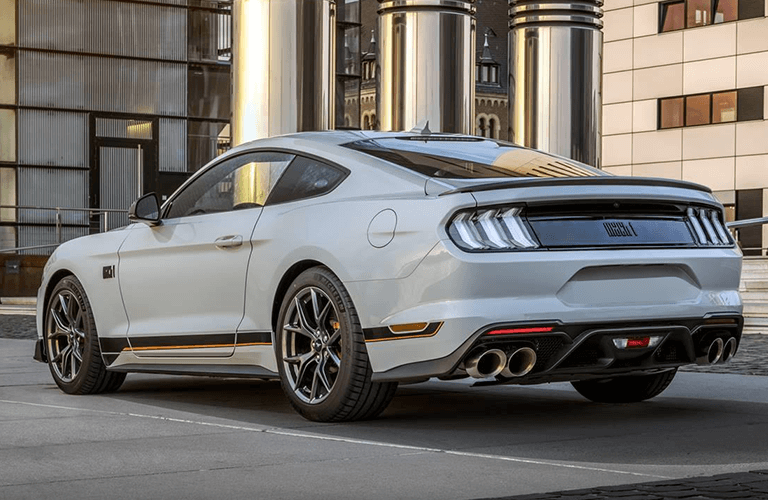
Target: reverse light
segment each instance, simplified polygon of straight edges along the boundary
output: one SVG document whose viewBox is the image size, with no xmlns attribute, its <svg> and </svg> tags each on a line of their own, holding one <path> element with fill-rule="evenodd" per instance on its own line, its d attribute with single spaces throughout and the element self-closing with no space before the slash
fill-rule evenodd
<svg viewBox="0 0 768 500">
<path fill-rule="evenodd" d="M 613 338 L 614 345 L 619 349 L 625 349 L 646 348 L 655 347 L 660 343 L 664 336 L 645 336 L 643 337 Z"/>
<path fill-rule="evenodd" d="M 448 233 L 456 245 L 465 250 L 472 251 L 501 251 L 534 249 L 540 246 L 538 242 L 529 230 L 523 218 L 521 207 L 482 209 L 470 212 L 461 212 L 453 218 L 448 227 Z"/>
</svg>

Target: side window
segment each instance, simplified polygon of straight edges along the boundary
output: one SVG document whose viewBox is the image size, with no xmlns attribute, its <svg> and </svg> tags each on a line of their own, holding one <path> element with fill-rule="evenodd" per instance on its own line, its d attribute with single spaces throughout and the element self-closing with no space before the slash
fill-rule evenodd
<svg viewBox="0 0 768 500">
<path fill-rule="evenodd" d="M 317 160 L 298 156 L 289 166 L 272 191 L 267 201 L 269 205 L 319 196 L 332 191 L 349 174 L 346 170 L 326 164 Z"/>
<path fill-rule="evenodd" d="M 295 156 L 284 153 L 255 152 L 241 155 L 228 159 L 212 167 L 196 179 L 171 201 L 171 205 L 165 217 L 172 218 L 222 212 L 263 206 L 275 184 Z"/>
</svg>

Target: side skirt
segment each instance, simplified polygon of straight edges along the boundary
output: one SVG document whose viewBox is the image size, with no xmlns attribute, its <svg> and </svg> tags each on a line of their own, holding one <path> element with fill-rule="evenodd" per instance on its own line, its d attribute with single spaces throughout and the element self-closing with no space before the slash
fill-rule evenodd
<svg viewBox="0 0 768 500">
<path fill-rule="evenodd" d="M 243 365 L 209 364 L 153 364 L 138 363 L 134 364 L 124 364 L 108 370 L 119 372 L 185 375 L 201 376 L 224 377 L 257 378 L 279 379 L 278 373 L 259 366 Z"/>
</svg>

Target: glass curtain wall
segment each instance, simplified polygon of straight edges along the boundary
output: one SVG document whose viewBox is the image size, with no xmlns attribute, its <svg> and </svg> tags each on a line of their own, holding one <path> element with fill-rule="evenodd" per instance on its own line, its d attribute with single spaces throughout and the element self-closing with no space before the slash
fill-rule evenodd
<svg viewBox="0 0 768 500">
<path fill-rule="evenodd" d="M 337 0 L 336 6 L 337 10 L 336 57 L 335 121 L 337 129 L 360 129 L 360 97 L 361 75 L 360 32 L 361 27 L 360 14 L 360 0 Z"/>
<path fill-rule="evenodd" d="M 0 204 L 24 207 L 105 208 L 127 209 L 126 200 L 138 192 L 155 191 L 166 197 L 192 173 L 229 146 L 231 30 L 231 2 L 199 0 L 0 0 L 0 145 Z M 54 243 L 58 240 L 55 211 L 22 208 L 0 210 L 0 244 L 3 248 Z M 85 212 L 67 211 L 61 212 L 61 241 L 102 228 L 104 221 Z"/>
</svg>

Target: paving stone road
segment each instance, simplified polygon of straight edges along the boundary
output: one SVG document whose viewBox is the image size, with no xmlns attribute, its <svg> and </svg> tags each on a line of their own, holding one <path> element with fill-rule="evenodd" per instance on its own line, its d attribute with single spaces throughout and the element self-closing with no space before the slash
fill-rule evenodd
<svg viewBox="0 0 768 500">
<path fill-rule="evenodd" d="M 724 474 L 706 477 L 700 477 L 681 480 L 656 482 L 566 491 L 542 494 L 534 494 L 499 498 L 494 500 L 597 500 L 606 499 L 629 500 L 659 500 L 663 499 L 712 500 L 736 499 L 753 500 L 768 499 L 768 469 L 744 473 Z"/>
</svg>

